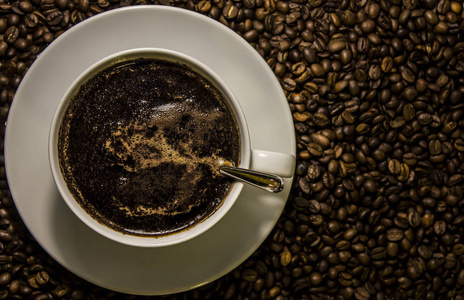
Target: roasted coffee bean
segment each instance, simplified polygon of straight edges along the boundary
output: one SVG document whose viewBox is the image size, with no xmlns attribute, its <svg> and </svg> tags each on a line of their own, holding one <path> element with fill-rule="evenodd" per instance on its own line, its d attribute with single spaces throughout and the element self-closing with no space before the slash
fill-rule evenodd
<svg viewBox="0 0 464 300">
<path fill-rule="evenodd" d="M 310 165 L 308 168 L 308 175 L 310 179 L 314 180 L 318 179 L 322 172 L 322 168 L 320 166 L 316 165 Z"/>
<path fill-rule="evenodd" d="M 340 93 L 342 91 L 347 87 L 348 87 L 348 81 L 344 80 L 337 82 L 334 86 L 334 90 L 336 93 Z"/>
<path fill-rule="evenodd" d="M 321 207 L 319 202 L 315 200 L 310 200 L 308 203 L 308 208 L 310 212 L 316 214 L 320 212 Z"/>
<path fill-rule="evenodd" d="M 431 258 L 433 253 L 432 252 L 429 247 L 426 246 L 426 245 L 422 245 L 418 247 L 418 252 L 421 257 L 427 260 Z"/>
<path fill-rule="evenodd" d="M 8 48 L 8 44 L 4 41 L 0 41 L 0 56 L 6 55 L 4 54 L 7 52 Z"/>
<path fill-rule="evenodd" d="M 344 41 L 340 40 L 333 40 L 329 42 L 328 47 L 329 52 L 334 53 L 338 52 L 345 48 L 346 46 Z"/>
<path fill-rule="evenodd" d="M 415 76 L 413 71 L 409 68 L 405 68 L 401 73 L 402 79 L 409 83 L 411 83 L 415 82 Z"/>
<path fill-rule="evenodd" d="M 314 143 L 310 143 L 307 148 L 310 154 L 314 156 L 321 156 L 323 153 L 323 148 L 318 144 Z"/>
<path fill-rule="evenodd" d="M 243 38 L 248 42 L 255 42 L 257 41 L 259 37 L 259 33 L 254 29 L 249 31 L 248 31 L 243 34 Z"/>
<path fill-rule="evenodd" d="M 396 243 L 392 242 L 388 242 L 386 247 L 386 251 L 388 256 L 393 258 L 397 257 L 397 256 L 399 252 L 399 245 Z"/>
<path fill-rule="evenodd" d="M 62 22 L 63 18 L 63 13 L 59 11 L 54 11 L 50 13 L 49 13 L 46 18 L 46 22 L 51 26 L 56 26 L 60 24 Z"/>
<path fill-rule="evenodd" d="M 223 10 L 223 16 L 228 20 L 232 20 L 236 18 L 238 14 L 239 10 L 235 5 L 229 4 L 230 5 L 226 5 Z"/>
<path fill-rule="evenodd" d="M 387 231 L 387 238 L 388 240 L 394 242 L 399 241 L 404 238 L 404 233 L 402 230 L 398 229 L 391 229 Z"/>
<path fill-rule="evenodd" d="M 29 28 L 34 28 L 38 25 L 39 21 L 38 17 L 34 14 L 27 14 L 24 18 L 24 24 Z"/>
<path fill-rule="evenodd" d="M 9 284 L 12 278 L 12 275 L 10 273 L 4 272 L 5 273 L 0 273 L 0 286 L 4 286 L 8 284 L 8 282 Z"/>
<path fill-rule="evenodd" d="M 374 81 L 379 79 L 381 75 L 381 68 L 377 65 L 371 65 L 371 67 L 369 69 L 369 75 L 370 79 L 374 80 Z"/>
<path fill-rule="evenodd" d="M 314 77 L 321 77 L 325 75 L 325 71 L 324 70 L 320 64 L 312 64 L 310 67 L 312 73 Z"/>
<path fill-rule="evenodd" d="M 211 2 L 205 0 L 201 0 L 197 5 L 197 9 L 200 13 L 205 14 L 207 14 L 211 9 Z M 101 6 L 100 3 L 99 5 Z"/>
<path fill-rule="evenodd" d="M 388 162 L 388 168 L 390 172 L 391 173 L 395 175 L 399 175 L 401 171 L 401 162 L 395 159 L 393 159 Z"/>
<path fill-rule="evenodd" d="M 310 135 L 311 140 L 315 143 L 320 145 L 321 147 L 325 148 L 329 147 L 330 143 L 330 139 L 325 136 L 321 134 L 317 133 L 314 133 Z"/>
<path fill-rule="evenodd" d="M 19 29 L 15 26 L 11 26 L 5 31 L 4 36 L 4 41 L 10 44 L 14 43 L 18 37 L 19 35 Z"/>
<path fill-rule="evenodd" d="M 381 69 L 384 73 L 388 73 L 392 70 L 393 66 L 393 61 L 392 57 L 388 56 L 384 58 L 383 59 L 381 65 Z"/>
<path fill-rule="evenodd" d="M 412 121 L 414 119 L 415 115 L 415 110 L 413 105 L 409 103 L 403 107 L 403 114 L 404 120 L 408 121 Z"/>
<path fill-rule="evenodd" d="M 309 194 L 310 192 L 310 188 L 309 184 L 304 178 L 300 178 L 298 182 L 299 186 L 299 187 L 305 194 Z"/>
<path fill-rule="evenodd" d="M 417 155 L 411 152 L 409 153 L 405 153 L 403 156 L 403 162 L 411 166 L 415 165 L 417 162 Z"/>
<path fill-rule="evenodd" d="M 328 171 L 333 174 L 337 173 L 339 169 L 339 165 L 338 161 L 337 161 L 333 159 L 329 162 L 328 167 Z"/>
<path fill-rule="evenodd" d="M 255 270 L 251 269 L 246 269 L 242 272 L 241 276 L 243 279 L 249 282 L 253 282 L 257 280 L 258 276 L 257 272 Z"/>
<path fill-rule="evenodd" d="M 386 254 L 386 249 L 383 247 L 376 247 L 378 248 L 374 248 L 371 252 L 371 258 L 375 260 L 376 260 L 380 259 L 385 258 Z"/>
<path fill-rule="evenodd" d="M 440 140 L 436 139 L 430 141 L 428 147 L 429 145 L 429 153 L 432 155 L 437 155 L 441 153 L 442 151 L 442 146 Z"/>
</svg>

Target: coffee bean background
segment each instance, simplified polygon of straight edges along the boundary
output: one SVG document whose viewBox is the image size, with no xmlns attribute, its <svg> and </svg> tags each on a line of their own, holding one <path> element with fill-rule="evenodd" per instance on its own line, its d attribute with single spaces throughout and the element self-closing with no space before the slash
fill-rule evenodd
<svg viewBox="0 0 464 300">
<path fill-rule="evenodd" d="M 283 214 L 269 237 L 254 254 L 232 272 L 205 286 L 181 294 L 159 297 L 166 299 L 464 299 L 464 45 L 464 10 L 461 1 L 451 0 L 169 0 L 0 0 L 0 141 L 2 148 L 6 117 L 16 89 L 28 68 L 47 45 L 73 25 L 104 11 L 130 5 L 150 4 L 175 6 L 201 13 L 231 28 L 249 42 L 267 62 L 282 85 L 293 117 L 297 141 L 297 166 L 293 189 Z M 21 222 L 8 191 L 2 154 L 0 168 L 0 299 L 128 299 L 140 297 L 119 294 L 93 285 L 75 276 L 53 261 L 38 245 Z"/>
</svg>

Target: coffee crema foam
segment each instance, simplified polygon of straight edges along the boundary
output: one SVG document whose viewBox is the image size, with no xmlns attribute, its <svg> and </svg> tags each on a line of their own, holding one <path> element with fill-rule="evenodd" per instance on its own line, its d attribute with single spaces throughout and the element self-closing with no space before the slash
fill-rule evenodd
<svg viewBox="0 0 464 300">
<path fill-rule="evenodd" d="M 139 59 L 121 63 L 104 70 L 85 83 L 71 101 L 60 128 L 59 141 L 60 165 L 69 189 L 81 206 L 99 222 L 124 233 L 145 236 L 160 236 L 188 228 L 203 220 L 213 213 L 222 203 L 234 181 L 219 174 L 219 168 L 222 163 L 239 164 L 240 143 L 237 123 L 223 95 L 207 80 L 185 66 L 156 59 Z"/>
<path fill-rule="evenodd" d="M 214 153 L 210 156 L 204 157 L 199 157 L 192 148 L 192 140 L 176 144 L 177 149 L 170 144 L 165 135 L 166 126 L 171 126 L 173 122 L 180 122 L 182 115 L 181 110 L 171 107 L 168 112 L 162 111 L 148 123 L 132 122 L 124 126 L 119 125 L 105 144 L 105 149 L 116 157 L 116 163 L 129 172 L 136 172 L 157 167 L 164 163 L 170 163 L 186 167 L 184 175 L 181 179 L 182 183 L 188 181 L 192 186 L 178 186 L 177 197 L 174 202 L 162 207 L 155 208 L 140 206 L 134 211 L 120 202 L 120 209 L 131 215 L 138 215 L 161 214 L 169 215 L 189 212 L 193 204 L 189 204 L 182 209 L 182 204 L 187 203 L 194 197 L 192 187 L 197 185 L 202 178 L 196 170 L 200 164 L 210 167 L 213 178 L 220 177 L 219 166 L 225 159 Z M 198 130 L 199 135 L 215 129 L 211 125 L 223 118 L 223 113 L 214 112 L 209 114 L 200 113 L 192 118 L 206 125 Z"/>
</svg>

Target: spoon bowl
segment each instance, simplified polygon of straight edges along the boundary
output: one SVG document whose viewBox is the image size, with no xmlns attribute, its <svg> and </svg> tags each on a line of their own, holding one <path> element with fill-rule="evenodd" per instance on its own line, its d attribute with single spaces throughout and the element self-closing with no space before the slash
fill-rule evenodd
<svg viewBox="0 0 464 300">
<path fill-rule="evenodd" d="M 284 187 L 284 183 L 283 179 L 279 176 L 273 174 L 267 173 L 236 167 L 226 165 L 220 166 L 220 173 L 256 187 L 263 189 L 269 192 L 276 193 L 282 191 Z"/>
</svg>

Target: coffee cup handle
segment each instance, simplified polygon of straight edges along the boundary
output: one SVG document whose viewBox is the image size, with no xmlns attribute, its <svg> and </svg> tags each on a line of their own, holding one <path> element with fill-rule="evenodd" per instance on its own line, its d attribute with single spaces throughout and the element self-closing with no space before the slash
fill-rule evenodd
<svg viewBox="0 0 464 300">
<path fill-rule="evenodd" d="M 278 175 L 285 178 L 289 178 L 294 175 L 295 165 L 295 157 L 289 154 L 269 151 L 252 149 L 251 152 L 251 160 L 250 169 L 257 171 Z"/>
</svg>

